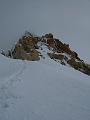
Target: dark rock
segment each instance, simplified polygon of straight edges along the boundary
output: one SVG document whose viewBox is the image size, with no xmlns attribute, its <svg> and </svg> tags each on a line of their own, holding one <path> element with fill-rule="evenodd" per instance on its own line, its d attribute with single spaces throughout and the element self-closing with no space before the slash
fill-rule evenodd
<svg viewBox="0 0 90 120">
<path fill-rule="evenodd" d="M 53 39 L 53 34 L 51 33 L 47 34 L 44 36 L 47 38 Z"/>
<path fill-rule="evenodd" d="M 61 54 L 49 53 L 48 54 L 51 59 L 55 59 L 62 60 L 64 59 L 64 55 Z"/>
</svg>

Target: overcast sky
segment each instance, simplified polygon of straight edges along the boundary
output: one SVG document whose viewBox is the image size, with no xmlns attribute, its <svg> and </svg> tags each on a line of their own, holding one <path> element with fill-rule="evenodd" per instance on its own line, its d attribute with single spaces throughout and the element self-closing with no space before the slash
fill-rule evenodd
<svg viewBox="0 0 90 120">
<path fill-rule="evenodd" d="M 57 37 L 61 38 L 64 42 L 69 43 L 72 48 L 77 52 L 79 53 L 82 58 L 86 60 L 90 63 L 90 0 L 0 0 L 0 48 L 5 49 L 11 47 L 11 44 L 15 44 L 13 43 L 22 35 L 25 30 L 28 30 L 37 34 L 40 35 L 50 32 L 51 32 Z"/>
</svg>

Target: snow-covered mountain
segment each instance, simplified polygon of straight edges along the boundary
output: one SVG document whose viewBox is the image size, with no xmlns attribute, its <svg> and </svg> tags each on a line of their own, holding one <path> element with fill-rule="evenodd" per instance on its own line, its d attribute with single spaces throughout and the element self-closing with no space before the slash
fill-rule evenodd
<svg viewBox="0 0 90 120">
<path fill-rule="evenodd" d="M 90 64 L 90 4 L 90 0 L 6 0 L 0 0 L 0 120 L 90 120 Z M 29 34 L 25 34 L 25 36 L 21 37 L 25 30 L 33 32 L 41 36 L 32 36 Z M 49 33 L 49 37 L 44 35 L 49 32 L 53 33 L 53 40 L 51 35 Z M 57 49 L 60 47 L 61 49 Z"/>
<path fill-rule="evenodd" d="M 41 37 L 30 33 L 31 32 L 25 32 L 25 33 L 18 41 L 13 47 L 13 48 L 6 53 L 5 54 L 2 50 L 2 54 L 15 59 L 27 60 L 32 61 L 36 61 L 40 60 L 41 61 L 43 59 L 47 59 L 48 57 L 63 65 L 67 66 L 72 67 L 75 69 L 88 75 L 90 75 L 90 65 L 84 62 L 75 51 L 71 50 L 70 45 L 62 42 L 61 40 L 54 37 L 52 33 L 46 34 L 42 36 Z"/>
<path fill-rule="evenodd" d="M 37 0 L 24 0 L 20 1 L 16 0 L 7 0 L 9 1 L 4 0 L 0 0 L 0 16 L 1 14 L 0 21 L 0 48 L 5 49 L 9 49 L 20 36 L 22 36 L 23 32 L 26 30 L 33 32 L 34 32 L 38 35 L 40 35 L 51 32 L 52 33 L 53 33 L 56 38 L 60 38 L 64 40 L 65 43 L 69 43 L 74 50 L 80 54 L 80 57 L 89 63 L 90 59 L 89 55 L 90 41 L 90 0 Z"/>
<path fill-rule="evenodd" d="M 50 34 L 47 34 L 40 39 L 36 36 L 34 36 L 35 39 L 37 44 L 34 44 L 31 41 L 32 45 L 27 46 L 23 42 L 24 39 L 27 44 L 28 38 L 30 42 L 31 35 L 29 36 L 23 36 L 23 39 L 20 39 L 11 53 L 9 52 L 10 57 L 15 57 L 13 58 L 19 57 L 20 54 L 23 60 L 15 59 L 8 58 L 0 54 L 0 120 L 89 120 L 90 118 L 90 76 L 88 76 L 72 68 L 66 61 L 71 58 L 71 55 L 61 52 L 61 48 L 59 52 L 56 52 L 57 50 L 53 48 L 55 44 L 50 44 L 50 36 L 52 39 L 52 35 Z M 25 46 L 26 50 L 21 49 L 22 45 L 23 43 Z M 61 60 L 60 60 L 53 57 L 65 58 Z M 75 54 L 77 58 L 74 59 L 76 60 L 80 60 L 76 54 Z M 27 57 L 29 61 L 25 60 Z M 62 56 L 57 56 L 57 53 L 58 54 Z M 37 49 L 33 49 L 34 46 Z M 59 63 L 63 62 L 63 65 Z M 48 35 L 49 35 L 49 42 L 48 39 Z M 28 47 L 31 47 L 33 48 L 31 48 L 28 49 Z M 38 40 L 40 42 L 37 42 L 37 38 Z M 23 50 L 21 51 L 17 51 L 19 50 Z M 69 47 L 68 45 L 65 46 Z M 18 47 L 19 44 L 19 49 Z M 38 58 L 37 60 L 35 59 Z M 48 44 L 47 43 L 48 40 Z"/>
</svg>

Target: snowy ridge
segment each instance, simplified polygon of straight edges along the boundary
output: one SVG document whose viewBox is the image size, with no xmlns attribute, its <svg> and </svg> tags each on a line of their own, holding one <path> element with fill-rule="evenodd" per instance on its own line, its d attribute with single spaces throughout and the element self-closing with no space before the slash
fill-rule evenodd
<svg viewBox="0 0 90 120">
<path fill-rule="evenodd" d="M 83 74 L 77 71 L 71 69 L 58 63 L 47 57 L 47 59 L 42 59 L 39 61 L 24 61 L 25 66 L 18 75 L 19 76 L 15 75 L 10 81 L 7 76 L 7 83 L 3 84 L 0 90 L 0 116 L 0 120 L 18 120 L 16 119 L 23 120 L 49 120 L 47 119 L 58 120 L 62 119 L 66 120 L 68 119 L 77 120 L 89 120 L 90 118 L 90 103 L 89 105 L 90 97 L 90 77 Z M 7 62 L 13 61 L 12 59 L 8 60 L 7 58 Z M 1 56 L 0 56 L 4 61 L 5 57 Z M 19 61 L 19 64 L 22 64 L 22 61 Z M 0 75 L 0 80 L 2 79 Z M 16 59 L 15 61 L 18 62 Z M 17 70 L 16 73 L 14 74 L 17 74 Z M 5 66 L 2 67 L 5 68 Z"/>
<path fill-rule="evenodd" d="M 26 44 L 24 44 L 25 49 L 29 51 L 23 52 L 23 49 L 16 49 L 16 48 L 13 50 L 22 50 L 20 54 L 18 55 L 23 55 L 20 57 L 31 59 L 29 60 L 24 59 L 22 60 L 18 60 L 22 58 L 14 59 L 8 58 L 0 54 L 0 120 L 90 120 L 90 77 L 83 73 L 75 70 L 68 64 L 67 63 L 67 58 L 70 59 L 71 55 L 68 54 L 64 52 L 60 52 L 54 51 L 53 47 L 49 46 L 49 44 L 39 40 L 40 41 L 36 44 L 32 44 L 32 38 L 31 40 L 31 44 L 30 42 L 28 47 L 33 47 L 31 51 L 31 48 L 27 49 L 27 48 Z M 61 59 L 55 59 L 58 57 L 57 55 L 61 55 L 59 57 L 66 56 L 66 59 L 62 59 L 65 64 L 66 65 L 59 64 L 61 63 Z M 8 55 L 12 54 L 13 58 L 18 56 L 13 56 L 19 54 L 13 53 L 18 51 L 12 51 L 13 52 Z M 56 55 L 54 58 L 48 54 L 46 53 L 49 53 Z M 32 55 L 32 59 L 31 56 L 27 57 L 27 55 Z M 20 48 L 22 46 L 21 42 L 20 44 Z M 78 58 L 76 62 L 79 62 Z M 25 39 L 25 43 L 26 41 L 26 40 L 27 36 Z M 31 38 L 31 34 L 30 37 Z"/>
<path fill-rule="evenodd" d="M 37 36 L 32 34 L 28 32 L 26 32 L 25 35 L 22 36 L 18 41 L 13 49 L 9 50 L 7 55 L 5 55 L 15 59 L 19 59 L 33 61 L 38 61 L 42 59 L 47 59 L 47 57 L 51 58 L 52 59 L 57 62 L 58 62 L 63 65 L 74 68 L 74 69 L 79 71 L 85 74 L 90 75 L 90 65 L 84 62 L 84 60 L 82 60 L 76 52 L 70 49 L 69 44 L 64 43 L 58 39 L 54 37 L 52 33 L 46 34 L 45 35 L 40 37 L 41 36 Z"/>
</svg>

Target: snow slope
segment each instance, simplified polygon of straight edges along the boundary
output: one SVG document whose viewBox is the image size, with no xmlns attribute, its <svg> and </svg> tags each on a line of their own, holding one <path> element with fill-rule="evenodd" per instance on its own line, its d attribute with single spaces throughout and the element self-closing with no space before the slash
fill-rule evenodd
<svg viewBox="0 0 90 120">
<path fill-rule="evenodd" d="M 0 120 L 90 120 L 90 77 L 79 72 L 74 70 L 74 69 L 63 66 L 48 58 L 44 60 L 32 62 L 16 60 L 11 60 L 13 59 L 6 58 L 1 55 L 0 56 L 0 63 L 1 61 L 0 68 Z"/>
<path fill-rule="evenodd" d="M 0 54 L 0 84 L 2 82 L 3 83 L 5 81 L 5 79 L 10 78 L 16 75 L 16 74 L 19 74 L 19 71 L 21 71 L 21 69 L 23 69 L 23 63 L 18 60 L 16 62 L 15 60 L 12 60 Z M 3 80 L 4 79 L 4 80 Z"/>
</svg>

